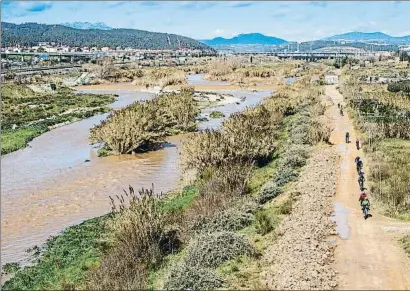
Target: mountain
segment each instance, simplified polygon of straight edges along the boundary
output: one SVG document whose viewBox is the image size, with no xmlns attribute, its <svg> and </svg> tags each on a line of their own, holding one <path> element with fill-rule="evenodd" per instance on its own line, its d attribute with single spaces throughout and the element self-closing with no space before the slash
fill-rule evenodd
<svg viewBox="0 0 410 291">
<path fill-rule="evenodd" d="M 276 37 L 268 36 L 258 33 L 250 33 L 248 34 L 239 34 L 239 35 L 229 39 L 219 37 L 209 40 L 199 40 L 202 42 L 210 46 L 223 45 L 246 45 L 250 44 L 267 45 L 278 45 L 287 43 L 287 41 Z"/>
<path fill-rule="evenodd" d="M 137 49 L 166 50 L 172 50 L 180 48 L 191 49 L 197 49 L 213 53 L 216 51 L 207 45 L 191 38 L 173 34 L 161 33 L 132 29 L 112 29 L 108 30 L 96 29 L 78 29 L 60 25 L 50 25 L 34 23 L 14 24 L 13 23 L 1 22 L 2 47 L 19 45 L 24 46 L 33 46 L 38 44 L 38 42 L 53 42 L 60 43 L 74 47 L 109 47 L 113 49 L 120 46 L 124 48 L 129 47 Z"/>
<path fill-rule="evenodd" d="M 94 29 L 109 30 L 113 28 L 109 26 L 102 22 L 93 23 L 87 22 L 65 22 L 67 23 L 63 23 L 60 25 L 77 29 Z"/>
<path fill-rule="evenodd" d="M 379 32 L 366 33 L 362 32 L 350 32 L 348 33 L 342 34 L 329 37 L 324 39 L 325 40 L 337 41 L 344 40 L 348 41 L 365 42 L 375 42 L 396 43 L 406 43 L 410 42 L 410 35 L 399 37 L 395 37 Z"/>
</svg>

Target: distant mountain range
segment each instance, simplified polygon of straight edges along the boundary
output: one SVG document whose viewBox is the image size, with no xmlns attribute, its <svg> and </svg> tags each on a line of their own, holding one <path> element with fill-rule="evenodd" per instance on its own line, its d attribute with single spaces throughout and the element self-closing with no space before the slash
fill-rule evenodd
<svg viewBox="0 0 410 291">
<path fill-rule="evenodd" d="M 249 44 L 270 45 L 278 45 L 287 43 L 287 41 L 279 38 L 264 35 L 260 33 L 251 33 L 247 34 L 240 34 L 232 38 L 228 39 L 222 37 L 218 37 L 213 39 L 207 40 L 199 40 L 206 44 L 211 46 L 222 45 L 245 45 Z"/>
<path fill-rule="evenodd" d="M 250 33 L 248 34 L 240 34 L 232 38 L 228 38 L 219 37 L 207 40 L 198 40 L 201 42 L 206 44 L 210 46 L 223 46 L 250 45 L 280 45 L 290 43 L 292 42 L 271 36 L 267 36 L 260 33 Z M 350 32 L 348 33 L 342 34 L 329 37 L 316 41 L 341 41 L 360 42 L 364 43 L 375 42 L 393 44 L 410 44 L 410 35 L 406 36 L 399 37 L 395 37 L 379 32 L 368 33 L 360 32 Z"/>
<path fill-rule="evenodd" d="M 67 23 L 63 23 L 60 25 L 77 29 L 93 29 L 110 30 L 113 28 L 109 26 L 102 22 L 91 23 L 89 22 L 65 22 Z"/>
<path fill-rule="evenodd" d="M 40 42 L 53 42 L 76 47 L 108 47 L 113 49 L 120 47 L 124 48 L 129 47 L 137 49 L 158 50 L 191 49 L 196 49 L 204 51 L 215 52 L 215 50 L 207 45 L 191 38 L 173 34 L 161 33 L 132 29 L 81 29 L 69 27 L 62 25 L 50 25 L 34 23 L 12 24 L 14 23 L 1 22 L 1 34 L 2 38 L 1 43 L 2 47 L 21 45 L 22 46 L 32 46 L 36 45 Z"/>
<path fill-rule="evenodd" d="M 397 43 L 409 43 L 410 41 L 410 35 L 399 37 L 395 37 L 379 32 L 366 33 L 362 32 L 351 32 L 343 34 L 342 34 L 329 37 L 323 40 L 341 41 L 343 40 L 361 42 L 376 42 Z"/>
</svg>

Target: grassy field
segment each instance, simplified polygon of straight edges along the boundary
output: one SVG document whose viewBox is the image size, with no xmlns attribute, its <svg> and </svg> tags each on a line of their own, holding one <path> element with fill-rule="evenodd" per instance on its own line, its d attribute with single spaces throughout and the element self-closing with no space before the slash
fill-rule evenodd
<svg viewBox="0 0 410 291">
<path fill-rule="evenodd" d="M 85 94 L 76 94 L 73 90 L 66 88 L 60 88 L 54 93 L 37 93 L 33 91 L 25 85 L 21 85 L 9 83 L 6 83 L 1 85 L 2 105 L 2 134 L 1 139 L 2 145 L 1 154 L 6 154 L 25 147 L 29 141 L 47 131 L 52 126 L 66 122 L 71 122 L 92 116 L 109 110 L 107 105 L 115 101 L 114 96 L 107 95 Z"/>
</svg>

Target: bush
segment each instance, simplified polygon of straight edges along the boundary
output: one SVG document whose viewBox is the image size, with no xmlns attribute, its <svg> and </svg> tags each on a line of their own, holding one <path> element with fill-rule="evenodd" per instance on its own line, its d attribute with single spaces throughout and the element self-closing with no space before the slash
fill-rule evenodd
<svg viewBox="0 0 410 291">
<path fill-rule="evenodd" d="M 166 136 L 178 131 L 190 131 L 194 130 L 196 125 L 195 118 L 198 113 L 198 109 L 192 97 L 193 93 L 192 87 L 183 90 L 178 94 L 167 94 L 149 101 L 141 103 L 134 103 L 122 109 L 113 112 L 100 124 L 91 129 L 90 141 L 94 143 L 97 142 L 104 142 L 107 149 L 112 151 L 117 154 L 128 154 L 134 151 L 149 148 Z"/>
<path fill-rule="evenodd" d="M 120 248 L 115 248 L 109 252 L 108 252 L 98 267 L 89 271 L 88 276 L 87 290 L 140 290 L 146 288 L 148 275 L 146 262 L 137 261 L 128 256 L 125 256 Z"/>
<path fill-rule="evenodd" d="M 219 275 L 215 272 L 209 269 L 198 266 L 194 266 L 188 265 L 184 262 L 181 262 L 174 265 L 165 279 L 164 289 L 169 290 L 210 290 L 222 287 L 224 282 Z"/>
<path fill-rule="evenodd" d="M 187 247 L 187 253 L 185 259 L 190 266 L 196 266 L 210 268 L 214 268 L 218 266 L 222 263 L 241 255 L 254 255 L 255 251 L 254 250 L 245 237 L 236 234 L 232 232 L 221 231 L 223 232 L 218 232 L 199 235 L 194 238 Z"/>
<path fill-rule="evenodd" d="M 279 195 L 283 192 L 281 188 L 275 182 L 271 180 L 267 181 L 262 187 L 260 191 L 260 194 L 259 203 L 263 204 L 273 199 Z"/>
<path fill-rule="evenodd" d="M 214 111 L 210 113 L 209 117 L 212 118 L 221 118 L 226 116 L 222 113 L 223 112 L 218 111 Z"/>
<path fill-rule="evenodd" d="M 220 212 L 213 216 L 208 218 L 198 219 L 195 223 L 192 228 L 196 233 L 205 233 L 225 231 L 237 231 L 251 224 L 254 218 L 251 212 L 254 210 L 256 205 L 247 205 L 237 208 L 233 208 Z M 244 207 L 250 206 L 248 210 Z"/>
<path fill-rule="evenodd" d="M 20 266 L 19 263 L 13 262 L 15 263 L 6 263 L 2 268 L 3 273 L 6 274 L 13 274 L 20 270 Z"/>
<path fill-rule="evenodd" d="M 255 214 L 255 227 L 258 234 L 264 235 L 272 231 L 274 227 L 273 226 L 272 222 L 268 215 L 263 211 L 260 211 Z"/>
<path fill-rule="evenodd" d="M 298 175 L 298 174 L 294 169 L 287 167 L 283 168 L 277 170 L 279 171 L 275 174 L 275 178 L 274 181 L 275 181 L 277 186 L 280 187 L 284 186 L 284 185 L 297 179 Z"/>
<path fill-rule="evenodd" d="M 109 155 L 110 153 L 104 145 L 103 148 L 102 146 L 99 150 L 98 148 L 97 155 L 99 157 L 105 157 Z"/>
<path fill-rule="evenodd" d="M 206 130 L 202 132 L 194 134 L 191 138 L 183 143 L 182 154 L 182 165 L 184 170 L 195 168 L 201 171 L 207 167 L 218 167 L 229 164 L 266 161 L 271 155 L 276 148 L 277 134 L 276 130 L 277 122 L 275 115 L 271 114 L 265 107 L 261 106 L 254 109 L 248 110 L 242 113 L 233 114 L 229 119 L 223 122 L 223 127 L 222 131 Z"/>
<path fill-rule="evenodd" d="M 147 269 L 159 266 L 166 255 L 175 252 L 180 248 L 181 244 L 179 237 L 179 230 L 173 226 L 172 214 L 166 213 L 161 209 L 160 196 L 155 194 L 152 189 L 148 190 L 144 189 L 140 190 L 138 194 L 134 193 L 133 189 L 130 185 L 129 192 L 124 191 L 126 196 L 117 196 L 117 204 L 111 197 L 113 218 L 107 222 L 110 231 L 106 240 L 112 246 L 101 260 L 101 265 L 90 273 L 89 279 L 91 288 L 123 290 L 130 289 L 144 289 L 147 281 Z"/>
</svg>

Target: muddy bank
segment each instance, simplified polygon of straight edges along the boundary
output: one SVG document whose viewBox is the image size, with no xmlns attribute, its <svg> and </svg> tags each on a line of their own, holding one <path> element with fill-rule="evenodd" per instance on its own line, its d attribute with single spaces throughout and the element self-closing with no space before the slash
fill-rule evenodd
<svg viewBox="0 0 410 291">
<path fill-rule="evenodd" d="M 272 245 L 266 252 L 266 260 L 273 265 L 266 275 L 266 282 L 269 289 L 289 290 L 332 289 L 337 286 L 336 273 L 330 266 L 334 259 L 334 245 L 328 243 L 328 236 L 335 234 L 335 224 L 328 218 L 333 210 L 332 197 L 336 194 L 337 172 L 338 155 L 335 148 L 324 146 L 315 150 L 301 174 L 296 189 L 300 194 L 291 214 L 285 218 L 278 232 L 281 236 L 276 244 Z"/>
</svg>

